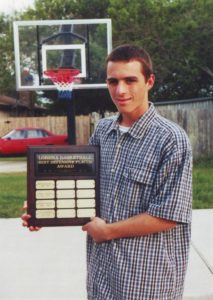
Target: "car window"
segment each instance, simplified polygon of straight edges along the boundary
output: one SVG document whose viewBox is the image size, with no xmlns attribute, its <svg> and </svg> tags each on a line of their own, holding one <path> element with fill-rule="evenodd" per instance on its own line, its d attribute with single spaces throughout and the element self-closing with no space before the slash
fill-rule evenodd
<svg viewBox="0 0 213 300">
<path fill-rule="evenodd" d="M 17 133 L 16 137 L 17 139 L 21 139 L 26 137 L 26 134 L 24 130 L 18 130 L 20 131 L 16 131 L 16 135 Z"/>
<path fill-rule="evenodd" d="M 37 130 L 28 130 L 27 133 L 27 138 L 38 138 L 39 136 L 37 132 Z"/>
<path fill-rule="evenodd" d="M 49 136 L 47 132 L 45 130 L 39 129 L 38 128 L 37 132 L 40 138 L 41 137 L 48 137 Z"/>
<path fill-rule="evenodd" d="M 4 136 L 3 138 L 8 138 L 12 140 L 15 139 L 20 139 L 25 138 L 25 131 L 23 130 L 13 130 L 13 131 Z"/>
</svg>

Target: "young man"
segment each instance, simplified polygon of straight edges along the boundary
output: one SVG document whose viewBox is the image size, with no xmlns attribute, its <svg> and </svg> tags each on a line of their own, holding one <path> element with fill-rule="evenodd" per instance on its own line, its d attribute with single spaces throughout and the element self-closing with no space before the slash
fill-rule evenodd
<svg viewBox="0 0 213 300">
<path fill-rule="evenodd" d="M 190 144 L 184 131 L 175 124 L 159 116 L 154 107 L 149 101 L 148 96 L 150 90 L 153 86 L 155 80 L 149 55 L 141 48 L 129 45 L 123 45 L 113 50 L 107 59 L 107 83 L 110 95 L 119 112 L 117 117 L 107 118 L 100 121 L 90 141 L 91 144 L 100 146 L 101 162 L 100 186 L 101 218 L 96 217 L 87 224 L 81 228 L 88 233 L 87 256 L 88 277 L 87 286 L 89 300 L 174 300 L 182 298 L 185 276 L 187 265 L 190 240 L 191 206 L 191 179 L 192 175 L 191 166 L 192 157 Z"/>
<path fill-rule="evenodd" d="M 184 280 L 187 266 L 190 240 L 191 208 L 191 180 L 192 174 L 191 165 L 192 157 L 190 144 L 184 131 L 175 124 L 159 116 L 154 107 L 148 100 L 149 91 L 153 87 L 155 79 L 149 55 L 141 48 L 129 45 L 123 45 L 113 50 L 107 59 L 107 84 L 111 97 L 119 112 L 117 117 L 107 118 L 100 121 L 90 141 L 91 144 L 100 146 L 101 159 L 100 182 L 101 191 L 100 195 L 101 217 L 96 217 L 81 228 L 88 233 L 87 252 L 87 261 L 88 273 L 87 288 L 89 300 L 180 300 L 183 294 Z M 29 215 L 23 215 L 23 226 L 27 226 Z M 29 230 L 40 230 L 36 226 Z"/>
</svg>

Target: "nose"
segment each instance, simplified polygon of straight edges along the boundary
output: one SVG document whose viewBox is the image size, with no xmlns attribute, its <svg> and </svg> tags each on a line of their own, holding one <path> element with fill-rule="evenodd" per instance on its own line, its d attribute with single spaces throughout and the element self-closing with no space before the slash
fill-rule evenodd
<svg viewBox="0 0 213 300">
<path fill-rule="evenodd" d="M 116 91 L 118 95 L 120 95 L 125 94 L 127 90 L 127 86 L 126 86 L 125 82 L 121 81 L 119 81 L 117 85 L 117 87 Z"/>
</svg>

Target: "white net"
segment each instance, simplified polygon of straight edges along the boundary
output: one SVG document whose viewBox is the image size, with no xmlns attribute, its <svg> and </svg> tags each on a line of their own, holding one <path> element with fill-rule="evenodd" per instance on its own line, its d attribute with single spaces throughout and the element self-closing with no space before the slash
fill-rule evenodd
<svg viewBox="0 0 213 300">
<path fill-rule="evenodd" d="M 58 96 L 61 100 L 63 98 L 66 99 L 70 99 L 72 98 L 72 94 L 73 86 L 74 82 L 69 83 L 65 82 L 61 81 L 63 82 L 54 82 L 54 83 L 57 88 L 58 92 Z"/>
</svg>

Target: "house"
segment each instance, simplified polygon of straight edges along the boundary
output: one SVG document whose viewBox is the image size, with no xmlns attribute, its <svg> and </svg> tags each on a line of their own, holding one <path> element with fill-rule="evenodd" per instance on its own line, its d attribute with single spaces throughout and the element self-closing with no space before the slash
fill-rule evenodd
<svg viewBox="0 0 213 300">
<path fill-rule="evenodd" d="M 46 109 L 42 107 L 36 105 L 32 105 L 32 101 L 29 102 L 25 100 L 27 98 L 25 94 L 27 92 L 23 92 L 23 94 L 20 93 L 20 97 L 19 99 L 3 95 L 0 95 L 0 118 L 16 117 L 25 116 L 40 116 L 46 114 Z"/>
</svg>

